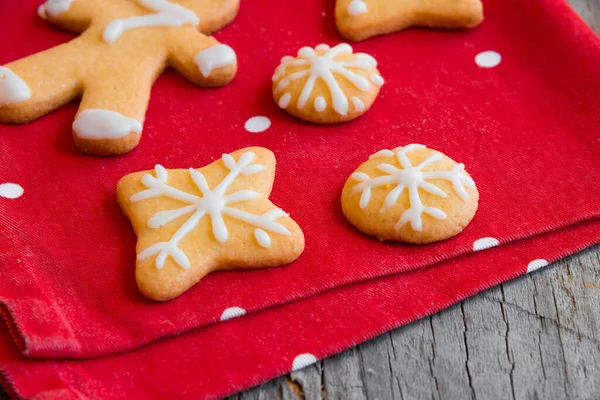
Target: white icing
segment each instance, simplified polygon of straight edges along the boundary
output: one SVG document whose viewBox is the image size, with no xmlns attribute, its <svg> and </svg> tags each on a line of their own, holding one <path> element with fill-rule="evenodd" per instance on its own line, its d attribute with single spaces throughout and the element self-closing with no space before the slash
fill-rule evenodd
<svg viewBox="0 0 600 400">
<path fill-rule="evenodd" d="M 348 5 L 347 10 L 348 14 L 352 16 L 355 16 L 368 12 L 368 8 L 366 4 L 363 0 L 352 0 Z"/>
<path fill-rule="evenodd" d="M 223 44 L 220 44 L 201 51 L 194 57 L 194 61 L 204 77 L 208 77 L 213 69 L 233 65 L 237 62 L 236 53 L 231 47 Z"/>
<path fill-rule="evenodd" d="M 266 248 L 271 246 L 271 239 L 269 235 L 264 230 L 260 229 L 255 229 L 254 231 L 254 235 L 259 245 Z"/>
<path fill-rule="evenodd" d="M 280 108 L 284 109 L 288 107 L 290 103 L 291 99 L 291 94 L 289 93 L 285 93 L 280 99 L 278 104 Z"/>
<path fill-rule="evenodd" d="M 476 55 L 475 59 L 475 63 L 479 66 L 483 68 L 491 68 L 495 67 L 500 64 L 502 57 L 498 52 L 494 51 L 485 51 Z"/>
<path fill-rule="evenodd" d="M 450 171 L 422 171 L 425 167 L 443 159 L 443 154 L 434 152 L 417 166 L 413 166 L 407 155 L 412 151 L 426 148 L 426 146 L 418 144 L 412 144 L 404 147 L 399 147 L 393 150 L 383 150 L 374 154 L 370 159 L 395 156 L 402 169 L 387 163 L 379 164 L 376 169 L 386 174 L 373 178 L 365 173 L 360 172 L 352 174 L 352 179 L 362 182 L 354 186 L 353 193 L 361 192 L 360 207 L 364 208 L 370 203 L 372 189 L 388 185 L 393 186 L 392 190 L 387 194 L 380 210 L 381 214 L 396 204 L 405 187 L 408 191 L 409 201 L 409 207 L 403 212 L 395 226 L 396 231 L 400 229 L 406 224 L 410 222 L 412 229 L 416 231 L 422 231 L 422 215 L 427 214 L 438 219 L 447 219 L 446 213 L 438 208 L 424 206 L 419 195 L 419 189 L 444 198 L 449 195 L 435 185 L 426 181 L 439 179 L 451 182 L 455 193 L 464 201 L 468 201 L 468 194 L 464 188 L 474 188 L 476 183 L 464 172 L 464 164 L 456 164 Z"/>
<path fill-rule="evenodd" d="M 255 133 L 262 132 L 266 130 L 271 126 L 271 122 L 269 118 L 264 116 L 256 116 L 247 120 L 245 124 L 245 128 L 248 132 Z"/>
<path fill-rule="evenodd" d="M 357 53 L 352 61 L 338 61 L 334 59 L 343 54 L 352 54 L 352 47 L 347 44 L 340 44 L 332 48 L 322 44 L 314 48 L 322 55 L 317 55 L 314 49 L 305 46 L 299 50 L 297 58 L 285 57 L 277 68 L 272 78 L 273 82 L 278 82 L 275 88 L 276 94 L 286 89 L 292 81 L 307 78 L 297 102 L 297 107 L 300 109 L 304 107 L 313 91 L 317 79 L 321 79 L 326 85 L 331 95 L 333 108 L 339 115 L 347 115 L 349 107 L 349 102 L 334 73 L 344 78 L 362 91 L 368 91 L 370 87 L 369 79 L 355 73 L 352 69 L 365 70 L 371 70 L 377 66 L 376 60 L 369 55 L 362 53 Z M 289 104 L 291 94 L 287 93 L 280 99 L 279 106 L 285 109 Z M 301 67 L 301 69 L 285 77 L 287 67 Z M 323 101 L 315 101 L 313 105 L 317 111 L 322 107 Z"/>
<path fill-rule="evenodd" d="M 251 175 L 267 170 L 263 164 L 251 164 L 257 155 L 253 152 L 248 151 L 243 153 L 238 161 L 228 154 L 223 154 L 222 161 L 229 172 L 214 189 L 210 189 L 204 176 L 200 171 L 189 168 L 190 177 L 202 195 L 187 193 L 168 184 L 168 171 L 158 164 L 155 168 L 155 175 L 147 174 L 142 177 L 142 184 L 149 189 L 134 194 L 129 200 L 133 203 L 163 196 L 180 201 L 186 205 L 177 209 L 156 212 L 148 221 L 147 226 L 154 229 L 162 227 L 179 218 L 191 214 L 183 224 L 178 228 L 169 241 L 157 243 L 147 248 L 138 254 L 138 259 L 142 260 L 157 255 L 155 264 L 158 269 L 163 269 L 167 257 L 172 257 L 175 262 L 184 269 L 188 269 L 191 265 L 187 256 L 178 246 L 181 241 L 196 228 L 199 222 L 206 216 L 210 217 L 213 236 L 220 244 L 228 241 L 229 233 L 223 217 L 227 216 L 246 223 L 257 228 L 263 232 L 257 240 L 261 246 L 266 242 L 265 236 L 271 241 L 266 231 L 286 235 L 291 234 L 287 228 L 275 221 L 279 218 L 288 215 L 281 209 L 275 208 L 261 215 L 256 215 L 230 206 L 236 203 L 255 200 L 263 195 L 251 190 L 242 190 L 226 195 L 227 190 L 239 175 Z"/>
<path fill-rule="evenodd" d="M 15 103 L 29 99 L 31 96 L 31 90 L 25 82 L 9 68 L 0 66 L 0 106 L 7 104 Z"/>
<path fill-rule="evenodd" d="M 142 16 L 137 16 L 124 19 L 117 19 L 110 22 L 103 32 L 103 40 L 108 43 L 116 41 L 125 31 L 142 27 L 154 27 L 158 26 L 167 27 L 178 27 L 188 23 L 194 26 L 199 25 L 199 20 L 194 12 L 178 4 L 172 3 L 166 0 L 134 0 L 144 8 L 157 12 L 156 13 Z"/>
<path fill-rule="evenodd" d="M 325 99 L 321 96 L 317 96 L 315 99 L 314 103 L 314 107 L 316 111 L 321 112 L 325 110 L 327 105 L 327 103 Z"/>
<path fill-rule="evenodd" d="M 353 96 L 351 100 L 356 111 L 360 112 L 364 111 L 365 107 L 364 103 L 362 101 L 359 97 Z"/>
<path fill-rule="evenodd" d="M 4 198 L 13 199 L 19 198 L 24 193 L 24 189 L 19 185 L 14 183 L 2 183 L 4 184 L 0 184 L 0 197 Z"/>
<path fill-rule="evenodd" d="M 380 87 L 383 86 L 384 82 L 384 78 L 377 74 L 371 74 L 369 78 L 374 84 Z"/>
<path fill-rule="evenodd" d="M 133 132 L 140 133 L 142 129 L 141 123 L 137 120 L 133 118 L 129 118 L 117 112 L 103 109 L 87 109 L 79 114 L 73 123 L 73 130 L 79 138 L 100 140 L 105 139 L 119 139 Z"/>
<path fill-rule="evenodd" d="M 38 14 L 41 18 L 46 19 L 49 17 L 56 18 L 62 13 L 69 10 L 70 7 L 74 0 L 47 0 L 46 2 L 38 7 Z"/>
</svg>

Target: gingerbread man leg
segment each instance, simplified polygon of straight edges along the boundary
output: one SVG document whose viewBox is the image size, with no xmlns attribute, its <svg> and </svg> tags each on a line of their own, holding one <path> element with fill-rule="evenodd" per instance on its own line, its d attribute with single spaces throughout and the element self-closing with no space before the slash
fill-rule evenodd
<svg viewBox="0 0 600 400">
<path fill-rule="evenodd" d="M 111 63 L 103 66 L 86 78 L 79 110 L 72 125 L 73 136 L 76 147 L 83 152 L 95 155 L 110 155 L 126 153 L 136 147 L 139 142 L 149 100 L 152 85 L 164 67 L 160 59 L 142 58 L 136 60 L 111 58 Z"/>
<path fill-rule="evenodd" d="M 225 44 L 220 44 L 215 38 L 206 36 L 195 29 L 190 28 L 173 37 L 173 42 L 169 56 L 168 63 L 171 66 L 194 84 L 204 87 L 217 87 L 226 85 L 233 79 L 237 71 L 237 60 L 236 55 L 233 49 Z"/>
</svg>

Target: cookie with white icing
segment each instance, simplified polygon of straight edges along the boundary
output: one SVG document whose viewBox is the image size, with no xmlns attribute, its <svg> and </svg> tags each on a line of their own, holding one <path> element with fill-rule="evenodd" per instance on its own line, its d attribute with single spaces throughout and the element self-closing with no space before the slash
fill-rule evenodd
<svg viewBox="0 0 600 400">
<path fill-rule="evenodd" d="M 466 171 L 464 165 L 456 162 L 439 152 L 418 144 L 412 144 L 392 150 L 382 150 L 374 154 L 353 173 L 347 181 L 342 192 L 341 201 L 344 214 L 349 221 L 362 232 L 375 236 L 381 240 L 387 240 L 418 244 L 425 244 L 447 239 L 459 233 L 467 226 L 474 216 L 478 206 L 479 195 L 474 181 Z"/>
<path fill-rule="evenodd" d="M 272 78 L 274 99 L 281 109 L 299 118 L 313 123 L 324 124 L 345 122 L 356 118 L 363 114 L 371 107 L 384 82 L 377 68 L 377 61 L 371 56 L 364 53 L 353 53 L 352 47 L 347 44 L 339 44 L 333 47 L 323 44 L 314 47 L 304 47 L 299 50 L 296 57 L 287 56 L 283 57 Z"/>
<path fill-rule="evenodd" d="M 0 67 L 0 123 L 27 123 L 81 97 L 80 107 L 72 127 L 72 133 L 77 147 L 84 152 L 97 155 L 111 155 L 125 153 L 136 147 L 140 139 L 152 85 L 164 70 L 170 66 L 196 85 L 207 87 L 223 86 L 232 80 L 237 70 L 236 53 L 228 46 L 207 35 L 229 23 L 236 15 L 239 5 L 238 0 L 79 0 L 47 0 L 38 10 L 39 16 L 68 31 L 82 32 L 80 36 L 71 41 Z"/>
<path fill-rule="evenodd" d="M 299 257 L 304 248 L 304 238 L 300 227 L 281 209 L 275 206 L 269 199 L 275 176 L 275 156 L 266 148 L 254 147 L 239 150 L 230 154 L 223 154 L 222 158 L 200 169 L 166 169 L 158 164 L 153 171 L 136 172 L 123 177 L 117 184 L 117 198 L 123 212 L 130 220 L 138 239 L 137 246 L 136 279 L 139 290 L 145 296 L 153 300 L 166 301 L 182 294 L 210 272 L 224 270 L 274 267 L 290 263 Z"/>
<path fill-rule="evenodd" d="M 483 6 L 481 0 L 337 0 L 335 10 L 336 25 L 341 35 L 350 40 L 357 41 L 363 40 L 373 36 L 395 32 L 413 26 L 437 28 L 471 28 L 483 22 Z"/>
</svg>

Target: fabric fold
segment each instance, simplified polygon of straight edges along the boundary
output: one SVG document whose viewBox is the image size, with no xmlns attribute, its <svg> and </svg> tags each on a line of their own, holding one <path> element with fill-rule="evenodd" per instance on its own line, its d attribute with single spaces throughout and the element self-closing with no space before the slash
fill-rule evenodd
<svg viewBox="0 0 600 400">
<path fill-rule="evenodd" d="M 151 399 L 172 398 L 218 398 L 240 391 L 334 354 L 396 327 L 441 310 L 472 295 L 533 270 L 545 264 L 531 264 L 536 260 L 554 261 L 600 241 L 600 222 L 594 221 L 516 243 L 448 261 L 430 268 L 355 284 L 308 298 L 196 330 L 176 337 L 158 341 L 128 353 L 85 360 L 33 360 L 22 356 L 12 343 L 10 335 L 4 327 L 0 328 L 0 373 L 6 387 L 20 398 L 107 398 L 120 399 L 143 398 Z"/>
</svg>

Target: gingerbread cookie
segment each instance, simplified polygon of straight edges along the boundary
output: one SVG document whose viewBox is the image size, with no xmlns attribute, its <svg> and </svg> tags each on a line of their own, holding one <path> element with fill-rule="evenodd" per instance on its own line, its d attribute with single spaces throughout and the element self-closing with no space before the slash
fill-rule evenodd
<svg viewBox="0 0 600 400">
<path fill-rule="evenodd" d="M 203 168 L 168 170 L 158 164 L 153 171 L 133 173 L 122 178 L 117 185 L 117 198 L 123 212 L 130 219 L 138 239 L 137 248 L 136 279 L 139 289 L 144 296 L 154 300 L 165 301 L 180 295 L 209 273 L 220 270 L 274 267 L 292 262 L 300 256 L 304 247 L 303 233 L 296 223 L 282 210 L 273 205 L 268 199 L 273 184 L 275 171 L 275 158 L 272 152 L 264 148 L 255 147 L 239 150 L 231 154 L 223 154 L 221 159 Z"/>
<path fill-rule="evenodd" d="M 380 239 L 419 244 L 425 244 L 447 239 L 461 232 L 472 219 L 478 206 L 478 192 L 472 178 L 465 172 L 463 164 L 458 164 L 443 154 L 419 144 L 412 144 L 392 150 L 382 150 L 373 155 L 354 172 L 344 186 L 341 199 L 343 211 L 348 220 L 361 231 Z"/>
<path fill-rule="evenodd" d="M 170 65 L 194 84 L 206 87 L 221 86 L 231 82 L 237 70 L 236 54 L 231 48 L 204 34 L 220 29 L 234 18 L 239 6 L 239 0 L 189 0 L 178 3 L 162 0 L 49 0 L 38 9 L 40 16 L 62 28 L 82 34 L 74 40 L 0 67 L 0 123 L 27 123 L 81 96 L 80 107 L 72 127 L 72 131 L 76 146 L 83 152 L 98 155 L 122 154 L 136 147 L 139 142 L 153 82 Z"/>
<path fill-rule="evenodd" d="M 304 47 L 298 51 L 297 57 L 283 57 L 272 78 L 273 84 L 273 96 L 280 108 L 301 119 L 320 124 L 345 122 L 356 118 L 365 113 L 372 105 L 384 81 L 377 69 L 377 61 L 368 54 L 360 53 L 354 54 L 351 46 L 347 44 L 340 44 L 331 48 L 327 45 L 321 44 L 314 48 Z"/>
<path fill-rule="evenodd" d="M 359 41 L 374 36 L 399 31 L 411 26 L 438 28 L 471 28 L 483 22 L 483 6 L 480 0 L 337 0 L 335 10 L 336 25 L 341 35 L 350 40 Z"/>
</svg>

